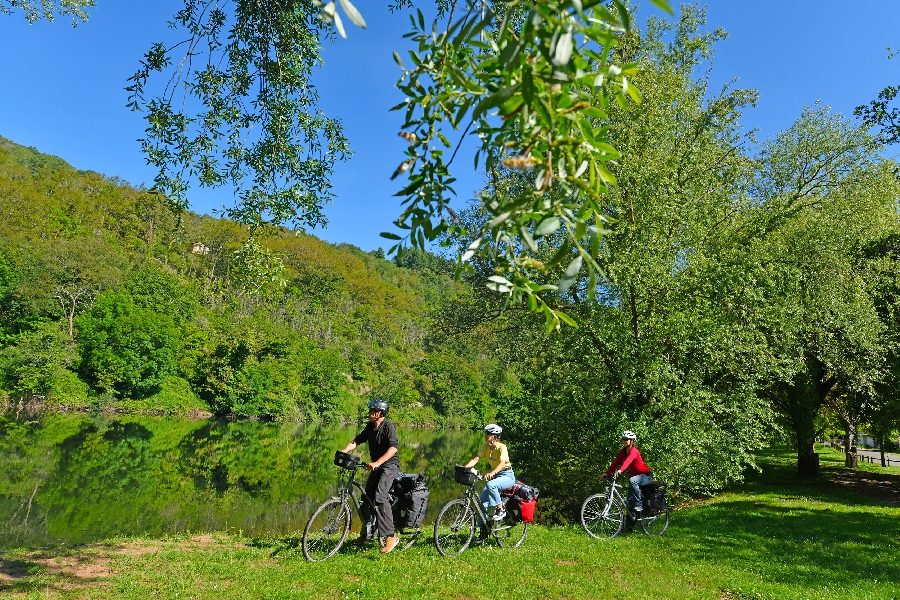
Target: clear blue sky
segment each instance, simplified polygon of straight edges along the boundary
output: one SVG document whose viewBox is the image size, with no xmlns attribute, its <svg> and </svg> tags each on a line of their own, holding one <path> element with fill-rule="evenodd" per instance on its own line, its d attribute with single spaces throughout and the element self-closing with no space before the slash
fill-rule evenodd
<svg viewBox="0 0 900 600">
<path fill-rule="evenodd" d="M 135 184 L 152 182 L 153 173 L 145 164 L 136 141 L 144 129 L 140 116 L 125 109 L 125 83 L 152 42 L 173 39 L 165 24 L 182 4 L 181 0 L 98 0 L 90 21 L 72 30 L 66 20 L 29 26 L 22 16 L 0 16 L 0 135 L 65 159 L 76 167 L 119 176 Z M 888 84 L 900 84 L 900 57 L 887 61 L 886 46 L 900 50 L 900 2 L 889 0 L 858 2 L 795 0 L 709 0 L 709 28 L 724 27 L 731 36 L 718 46 L 712 77 L 713 90 L 735 77 L 739 86 L 760 90 L 759 106 L 744 117 L 746 127 L 760 129 L 760 140 L 790 125 L 804 107 L 819 100 L 848 115 Z M 370 26 L 364 31 L 347 24 L 348 38 L 325 47 L 325 66 L 316 76 L 325 112 L 342 117 L 355 154 L 351 161 L 339 165 L 334 178 L 335 202 L 327 207 L 329 227 L 313 232 L 331 242 L 349 242 L 367 250 L 387 245 L 378 232 L 389 230 L 400 209 L 390 175 L 402 159 L 403 141 L 396 136 L 402 117 L 387 110 L 404 98 L 393 86 L 399 74 L 391 53 L 405 47 L 401 36 L 409 27 L 406 13 L 390 15 L 386 3 L 356 2 Z M 459 165 L 457 190 L 460 205 L 480 186 L 481 176 L 472 169 L 470 157 L 460 157 L 453 165 Z M 203 214 L 230 203 L 232 192 L 198 190 L 190 194 L 193 209 Z M 642 19 L 654 12 L 646 0 L 638 0 Z"/>
</svg>

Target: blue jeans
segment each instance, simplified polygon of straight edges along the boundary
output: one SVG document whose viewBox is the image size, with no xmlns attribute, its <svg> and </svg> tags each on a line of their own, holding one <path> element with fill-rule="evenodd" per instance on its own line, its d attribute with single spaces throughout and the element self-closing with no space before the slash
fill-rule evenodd
<svg viewBox="0 0 900 600">
<path fill-rule="evenodd" d="M 500 492 L 515 485 L 515 476 L 510 468 L 499 473 L 489 481 L 488 480 L 480 496 L 486 514 L 490 506 L 498 506 L 501 502 Z"/>
<path fill-rule="evenodd" d="M 629 480 L 629 489 L 626 500 L 629 507 L 638 510 L 642 510 L 642 493 L 639 486 L 648 484 L 653 481 L 652 473 L 642 474 L 632 476 Z"/>
</svg>

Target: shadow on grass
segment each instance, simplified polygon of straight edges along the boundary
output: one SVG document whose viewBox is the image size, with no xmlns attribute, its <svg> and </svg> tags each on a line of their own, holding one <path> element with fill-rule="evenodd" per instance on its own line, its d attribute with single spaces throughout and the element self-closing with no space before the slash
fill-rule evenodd
<svg viewBox="0 0 900 600">
<path fill-rule="evenodd" d="M 845 586 L 850 583 L 900 581 L 900 561 L 896 560 L 896 540 L 900 534 L 900 520 L 896 514 L 878 514 L 871 511 L 844 506 L 834 510 L 803 507 L 775 506 L 750 500 L 717 503 L 700 511 L 686 511 L 680 514 L 677 524 L 680 549 L 696 560 L 712 564 L 731 563 L 740 569 L 750 565 L 761 565 L 756 571 L 762 573 L 767 580 L 817 588 L 825 586 Z"/>
<path fill-rule="evenodd" d="M 35 587 L 31 577 L 40 573 L 45 568 L 36 562 L 19 559 L 10 559 L 0 558 L 0 594 L 33 591 Z"/>
<path fill-rule="evenodd" d="M 257 548 L 270 550 L 269 555 L 272 557 L 283 554 L 288 555 L 295 555 L 303 559 L 302 548 L 302 538 L 295 536 L 280 538 L 255 538 L 247 545 Z M 377 548 L 377 544 L 371 543 L 361 547 L 354 543 L 354 539 L 348 538 L 334 556 L 359 554 L 365 553 Z"/>
<path fill-rule="evenodd" d="M 47 561 L 56 558 L 52 553 L 40 553 L 26 558 L 16 558 L 0 557 L 0 597 L 16 593 L 32 594 L 39 591 L 44 592 L 68 593 L 76 589 L 92 587 L 104 579 L 95 571 L 91 571 L 92 562 L 74 558 L 70 559 L 66 565 L 49 565 Z"/>
</svg>

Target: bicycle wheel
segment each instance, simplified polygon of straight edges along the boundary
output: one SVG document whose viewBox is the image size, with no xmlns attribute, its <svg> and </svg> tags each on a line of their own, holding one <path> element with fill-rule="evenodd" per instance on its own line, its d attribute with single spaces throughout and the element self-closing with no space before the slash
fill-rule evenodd
<svg viewBox="0 0 900 600">
<path fill-rule="evenodd" d="M 507 520 L 499 527 L 495 527 L 493 534 L 500 547 L 517 548 L 523 543 L 527 534 L 528 527 L 528 523 L 524 523 L 519 521 L 514 522 Z"/>
<path fill-rule="evenodd" d="M 307 523 L 303 533 L 302 546 L 303 554 L 309 561 L 318 561 L 327 559 L 336 553 L 347 537 L 351 521 L 350 506 L 336 497 L 325 502 L 317 508 Z"/>
<path fill-rule="evenodd" d="M 669 522 L 669 510 L 659 511 L 650 511 L 646 510 L 641 512 L 648 513 L 637 520 L 641 527 L 647 535 L 662 535 L 667 529 Z"/>
<path fill-rule="evenodd" d="M 586 532 L 592 537 L 599 539 L 612 539 L 622 530 L 625 512 L 624 508 L 617 499 L 610 500 L 607 494 L 596 494 L 589 497 L 584 501 L 581 512 L 581 522 Z"/>
<path fill-rule="evenodd" d="M 434 529 L 434 540 L 439 553 L 444 556 L 455 556 L 463 552 L 469 546 L 475 531 L 475 515 L 467 501 L 458 499 L 447 503 L 441 510 L 435 522 Z"/>
</svg>

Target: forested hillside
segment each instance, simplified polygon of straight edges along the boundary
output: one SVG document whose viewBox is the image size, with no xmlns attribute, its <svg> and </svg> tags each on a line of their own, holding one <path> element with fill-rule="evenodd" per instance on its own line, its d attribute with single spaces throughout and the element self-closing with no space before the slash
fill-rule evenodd
<svg viewBox="0 0 900 600">
<path fill-rule="evenodd" d="M 412 423 L 472 424 L 493 416 L 495 409 L 490 393 L 506 375 L 495 360 L 471 345 L 454 341 L 451 346 L 435 328 L 435 316 L 469 290 L 454 280 L 445 260 L 426 253 L 407 253 L 400 264 L 349 245 L 331 245 L 305 233 L 280 229 L 252 238 L 247 228 L 228 220 L 171 211 L 159 197 L 117 179 L 74 169 L 64 161 L 2 139 L 0 145 L 0 390 L 10 402 L 37 400 L 47 405 L 180 412 L 194 410 L 233 415 L 308 420 L 357 418 L 365 399 L 376 394 L 393 402 L 395 419 Z"/>
</svg>

